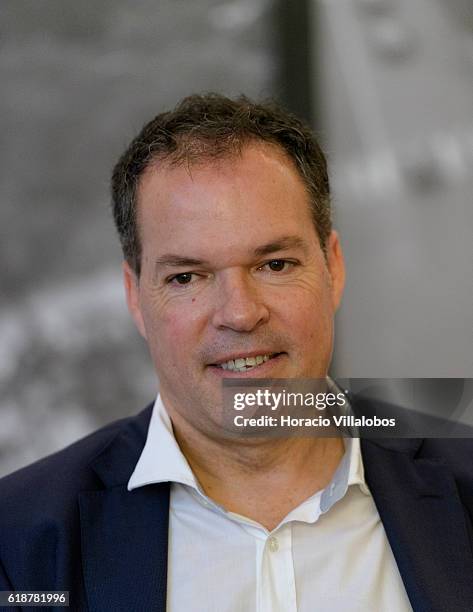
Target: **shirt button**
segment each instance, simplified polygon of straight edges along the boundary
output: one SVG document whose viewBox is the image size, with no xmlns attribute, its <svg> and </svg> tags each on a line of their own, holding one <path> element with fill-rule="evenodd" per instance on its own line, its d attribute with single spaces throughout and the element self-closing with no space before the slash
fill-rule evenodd
<svg viewBox="0 0 473 612">
<path fill-rule="evenodd" d="M 279 543 L 277 538 L 273 536 L 271 536 L 268 540 L 268 542 L 269 548 L 271 552 L 277 552 L 279 549 Z"/>
</svg>

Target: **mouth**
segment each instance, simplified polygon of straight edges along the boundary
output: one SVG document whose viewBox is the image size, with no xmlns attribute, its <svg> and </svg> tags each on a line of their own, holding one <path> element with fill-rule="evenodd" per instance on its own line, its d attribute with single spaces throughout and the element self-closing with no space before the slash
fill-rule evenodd
<svg viewBox="0 0 473 612">
<path fill-rule="evenodd" d="M 281 351 L 276 353 L 264 353 L 253 355 L 244 355 L 216 363 L 210 364 L 210 367 L 215 368 L 232 373 L 243 373 L 257 368 L 274 359 L 284 354 Z"/>
</svg>

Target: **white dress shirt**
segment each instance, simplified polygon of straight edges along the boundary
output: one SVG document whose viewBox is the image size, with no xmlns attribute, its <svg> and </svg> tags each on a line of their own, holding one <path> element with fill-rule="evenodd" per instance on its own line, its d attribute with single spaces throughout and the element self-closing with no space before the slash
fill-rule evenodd
<svg viewBox="0 0 473 612">
<path fill-rule="evenodd" d="M 329 485 L 296 507 L 270 532 L 257 522 L 224 509 L 204 494 L 174 437 L 171 421 L 158 394 L 154 407 L 145 446 L 128 484 L 129 490 L 159 482 L 171 482 L 168 566 L 167 612 L 403 612 L 412 610 L 374 501 L 365 482 L 359 438 L 344 439 L 346 451 Z"/>
</svg>

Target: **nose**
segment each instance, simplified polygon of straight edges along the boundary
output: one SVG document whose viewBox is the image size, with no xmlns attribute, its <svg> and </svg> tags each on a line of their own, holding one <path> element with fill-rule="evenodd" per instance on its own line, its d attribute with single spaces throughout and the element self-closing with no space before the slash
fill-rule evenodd
<svg viewBox="0 0 473 612">
<path fill-rule="evenodd" d="M 269 319 L 269 311 L 251 278 L 243 271 L 231 270 L 220 282 L 218 288 L 218 294 L 212 320 L 214 327 L 221 329 L 229 329 L 241 332 L 251 332 Z"/>
</svg>

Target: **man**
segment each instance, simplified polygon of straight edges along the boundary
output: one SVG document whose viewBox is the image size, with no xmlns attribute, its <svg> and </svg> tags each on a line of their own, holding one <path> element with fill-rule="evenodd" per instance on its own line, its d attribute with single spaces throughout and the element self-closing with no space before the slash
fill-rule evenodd
<svg viewBox="0 0 473 612">
<path fill-rule="evenodd" d="M 124 252 L 124 279 L 129 309 L 140 333 L 146 339 L 160 382 L 160 393 L 154 404 L 137 416 L 112 424 L 68 448 L 0 482 L 0 590 L 69 590 L 73 610 L 270 611 L 337 611 L 341 610 L 441 612 L 473 609 L 471 511 L 473 507 L 471 443 L 413 439 L 376 441 L 327 437 L 232 437 L 223 422 L 222 380 L 228 378 L 243 382 L 249 378 L 326 378 L 333 346 L 333 319 L 343 291 L 344 265 L 338 236 L 331 228 L 329 190 L 325 158 L 309 130 L 297 119 L 273 106 L 208 95 L 192 96 L 146 125 L 115 166 L 112 183 L 114 216 Z"/>
</svg>

